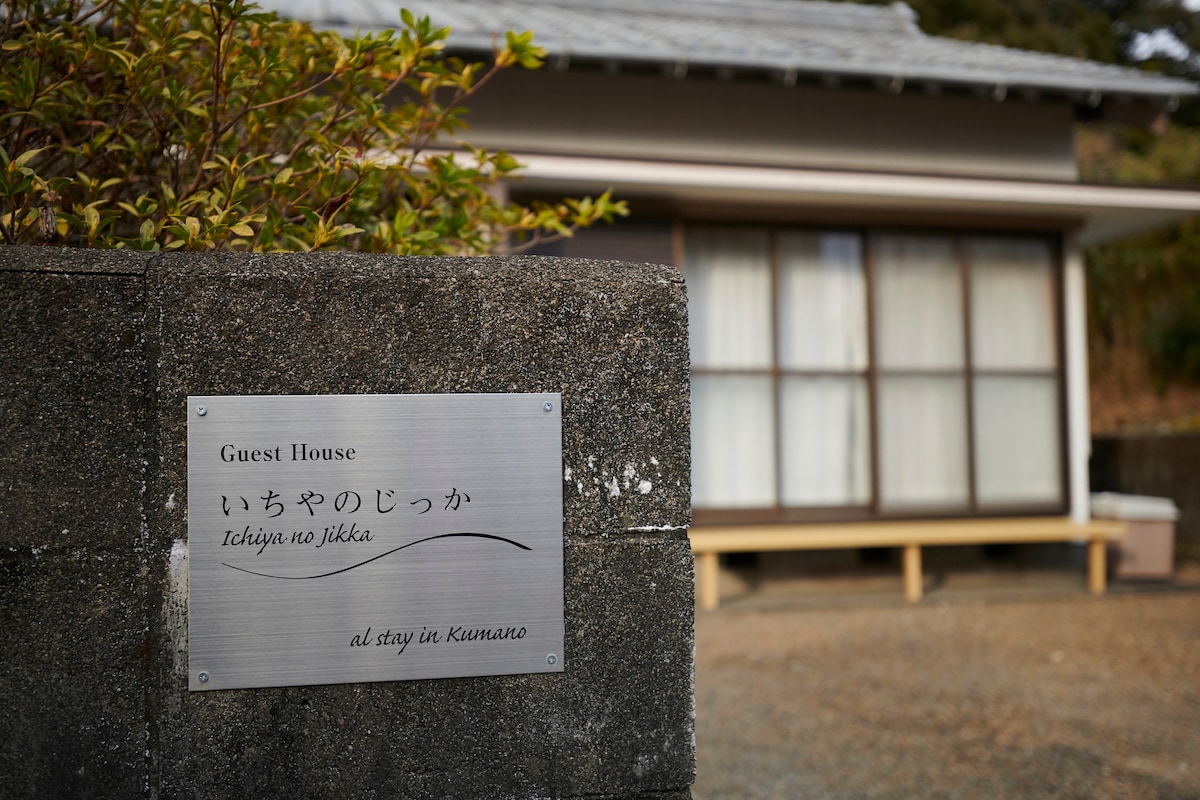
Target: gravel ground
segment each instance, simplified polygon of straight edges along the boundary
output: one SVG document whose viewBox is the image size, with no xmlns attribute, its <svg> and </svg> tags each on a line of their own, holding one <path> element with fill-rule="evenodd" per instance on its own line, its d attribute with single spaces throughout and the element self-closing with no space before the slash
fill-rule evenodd
<svg viewBox="0 0 1200 800">
<path fill-rule="evenodd" d="M 1200 590 L 1112 593 L 1099 599 L 1075 591 L 1058 595 L 900 605 L 838 608 L 734 606 L 696 615 L 698 776 L 693 789 L 694 800 L 769 798 L 1077 798 L 1081 800 L 1200 798 Z"/>
</svg>

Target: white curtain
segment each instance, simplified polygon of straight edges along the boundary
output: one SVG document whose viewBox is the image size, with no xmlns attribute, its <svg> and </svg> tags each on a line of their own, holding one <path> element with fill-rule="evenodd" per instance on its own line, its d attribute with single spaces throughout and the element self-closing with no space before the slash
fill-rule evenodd
<svg viewBox="0 0 1200 800">
<path fill-rule="evenodd" d="M 974 386 L 977 494 L 981 505 L 1055 503 L 1061 501 L 1061 439 L 1058 392 L 1052 249 L 1046 239 L 978 238 L 967 241 L 967 252 L 971 267 L 972 329 L 972 354 L 977 376 Z"/>
<path fill-rule="evenodd" d="M 865 379 L 860 377 L 795 377 L 784 380 L 782 387 L 782 477 L 783 503 L 790 506 L 829 506 L 864 505 L 870 502 L 869 435 L 868 398 Z"/>
<path fill-rule="evenodd" d="M 868 397 L 864 375 L 868 360 L 866 290 L 861 241 L 857 234 L 788 232 L 779 235 L 779 358 L 782 369 L 847 374 L 790 376 L 781 385 L 781 486 L 785 506 L 828 506 L 863 505 L 870 502 L 869 433 Z"/>
<path fill-rule="evenodd" d="M 1046 377 L 986 376 L 975 379 L 975 426 L 977 495 L 981 505 L 1055 503 L 1061 500 L 1061 435 L 1059 422 L 1057 380 L 1053 375 Z"/>
<path fill-rule="evenodd" d="M 780 276 L 779 297 L 779 346 L 780 362 L 783 367 L 813 370 L 864 370 L 867 365 L 866 289 L 860 237 L 854 234 L 786 233 L 779 237 Z"/>
<path fill-rule="evenodd" d="M 965 506 L 969 500 L 967 460 L 965 383 L 961 377 L 885 376 L 879 379 L 879 440 L 880 504 L 884 509 Z"/>
<path fill-rule="evenodd" d="M 889 235 L 871 239 L 875 266 L 874 323 L 878 375 L 876 417 L 870 417 L 867 382 L 867 291 L 861 240 L 857 234 L 788 232 L 778 234 L 779 284 L 773 288 L 770 233 L 752 229 L 691 229 L 686 237 L 684 269 L 688 282 L 693 385 L 693 502 L 699 508 L 813 507 L 869 504 L 874 491 L 883 510 L 966 508 L 969 496 L 969 435 L 974 439 L 976 495 L 984 508 L 1056 502 L 1061 498 L 1061 451 L 1053 250 L 1048 240 L 973 236 L 958 250 L 950 237 Z M 966 320 L 960 254 L 969 266 L 972 377 L 966 373 Z M 879 486 L 871 486 L 870 441 L 872 424 L 877 427 Z M 973 430 L 968 430 L 967 379 L 975 399 Z M 776 357 L 783 376 L 777 386 L 772 371 Z"/>
<path fill-rule="evenodd" d="M 689 294 L 689 329 L 692 364 L 698 370 L 762 370 L 761 375 L 697 374 L 692 379 L 692 423 L 693 503 L 698 507 L 728 508 L 774 506 L 776 499 L 774 392 L 768 370 L 773 364 L 772 325 L 772 297 L 769 240 L 767 231 L 743 229 L 689 229 L 685 243 L 685 271 Z"/>
<path fill-rule="evenodd" d="M 965 369 L 963 296 L 961 274 L 952 239 L 928 236 L 880 236 L 873 241 L 876 269 L 875 316 L 878 361 L 879 501 L 883 509 L 966 506 L 969 496 L 965 382 L 960 371 Z M 905 371 L 909 374 L 888 374 L 892 370 Z"/>
<path fill-rule="evenodd" d="M 690 352 L 693 366 L 703 368 L 770 368 L 773 357 L 772 349 L 771 280 L 768 237 L 766 231 L 731 229 L 696 229 L 688 231 L 685 247 L 684 272 L 688 283 Z"/>
<path fill-rule="evenodd" d="M 776 500 L 775 443 L 776 436 L 770 378 L 765 376 L 692 376 L 692 482 L 693 504 L 698 507 L 722 508 L 765 507 L 773 506 Z"/>
<path fill-rule="evenodd" d="M 1049 243 L 1040 239 L 989 238 L 968 240 L 967 253 L 971 266 L 972 352 L 975 369 L 1053 370 L 1056 363 L 1056 348 L 1052 255 Z"/>
<path fill-rule="evenodd" d="M 876 277 L 876 346 L 879 367 L 883 369 L 961 368 L 964 363 L 964 327 L 962 285 L 952 241 L 944 237 L 881 236 L 875 239 Z"/>
</svg>

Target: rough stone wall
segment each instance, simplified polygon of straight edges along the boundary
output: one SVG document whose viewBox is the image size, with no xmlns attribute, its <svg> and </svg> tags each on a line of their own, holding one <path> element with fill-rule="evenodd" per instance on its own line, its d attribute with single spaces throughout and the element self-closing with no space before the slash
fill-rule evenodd
<svg viewBox="0 0 1200 800">
<path fill-rule="evenodd" d="M 199 256 L 0 248 L 3 372 L 0 495 L 0 797 L 123 797 L 686 798 L 694 773 L 692 682 L 692 567 L 689 546 L 688 370 L 684 287 L 678 274 L 666 267 L 550 259 L 407 259 L 349 255 Z M 565 614 L 568 667 L 566 673 L 195 693 L 186 690 L 186 397 L 190 394 L 312 394 L 560 391 L 563 396 Z"/>
<path fill-rule="evenodd" d="M 152 594 L 165 575 L 149 575 L 149 537 L 143 526 L 142 493 L 149 413 L 144 348 L 145 295 L 141 261 L 111 254 L 103 259 L 48 250 L 22 251 L 0 248 L 0 545 L 0 797 L 136 797 L 143 793 L 146 777 L 148 667 L 152 659 Z"/>
<path fill-rule="evenodd" d="M 1171 498 L 1180 511 L 1176 525 L 1176 561 L 1200 561 L 1200 441 L 1200 434 L 1192 433 L 1150 434 L 1101 436 L 1094 438 L 1090 472 L 1092 491 L 1109 491 Z"/>
</svg>

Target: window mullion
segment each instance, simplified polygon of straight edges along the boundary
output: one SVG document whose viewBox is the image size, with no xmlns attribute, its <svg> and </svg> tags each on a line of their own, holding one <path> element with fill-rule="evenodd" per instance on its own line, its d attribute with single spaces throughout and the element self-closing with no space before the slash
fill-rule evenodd
<svg viewBox="0 0 1200 800">
<path fill-rule="evenodd" d="M 867 375 L 869 434 L 869 450 L 868 454 L 871 486 L 871 514 L 878 516 L 881 510 L 880 498 L 879 429 L 880 422 L 878 390 L 879 370 L 877 360 L 876 333 L 876 261 L 874 255 L 873 237 L 866 232 L 862 232 L 862 249 L 866 279 L 867 327 Z"/>
<path fill-rule="evenodd" d="M 964 327 L 963 346 L 963 365 L 964 397 L 966 405 L 965 429 L 966 459 L 968 494 L 968 507 L 971 513 L 979 513 L 977 485 L 975 416 L 976 412 L 975 391 L 975 373 L 973 353 L 973 309 L 971 299 L 971 272 L 963 237 L 955 236 L 955 251 L 959 265 L 962 294 L 962 323 Z"/>
<path fill-rule="evenodd" d="M 780 294 L 780 259 L 778 230 L 772 230 L 769 235 L 768 257 L 770 261 L 771 323 L 771 388 L 773 399 L 774 429 L 775 433 L 773 451 L 775 470 L 775 495 L 774 508 L 779 512 L 784 506 L 784 460 L 783 447 L 782 372 L 780 362 L 780 341 L 782 305 Z"/>
<path fill-rule="evenodd" d="M 1071 452 L 1069 438 L 1070 418 L 1068 408 L 1066 325 L 1066 262 L 1063 237 L 1055 238 L 1053 249 L 1052 291 L 1053 295 L 1052 305 L 1055 361 L 1053 367 L 1058 399 L 1059 438 L 1058 445 L 1060 456 L 1059 472 L 1060 476 L 1060 505 L 1065 509 L 1070 510 L 1074 502 L 1071 489 Z"/>
</svg>

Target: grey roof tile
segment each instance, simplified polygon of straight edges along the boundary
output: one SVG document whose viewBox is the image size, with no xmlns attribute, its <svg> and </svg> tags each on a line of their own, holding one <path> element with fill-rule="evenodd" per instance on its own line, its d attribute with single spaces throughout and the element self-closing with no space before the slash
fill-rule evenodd
<svg viewBox="0 0 1200 800">
<path fill-rule="evenodd" d="M 721 69 L 782 75 L 973 87 L 1003 87 L 1004 91 L 1096 92 L 1163 98 L 1197 93 L 1197 87 L 1188 81 L 1090 61 L 928 36 L 919 30 L 907 5 L 875 6 L 802 0 L 389 0 L 257 0 L 263 7 L 349 33 L 397 26 L 400 5 L 451 29 L 450 46 L 461 51 L 489 51 L 494 37 L 508 30 L 534 30 L 535 42 L 547 50 L 551 58 L 601 62 L 617 65 L 687 65 L 688 69 Z"/>
</svg>

